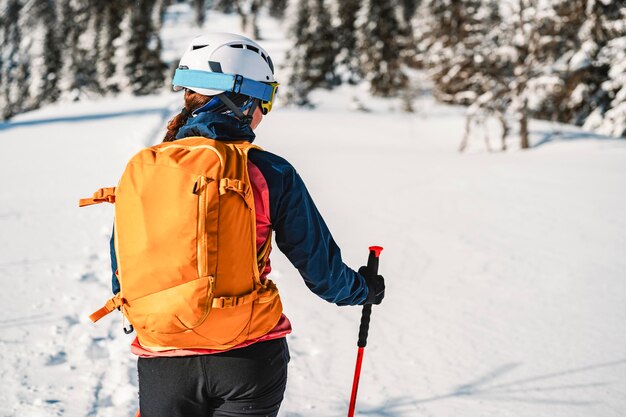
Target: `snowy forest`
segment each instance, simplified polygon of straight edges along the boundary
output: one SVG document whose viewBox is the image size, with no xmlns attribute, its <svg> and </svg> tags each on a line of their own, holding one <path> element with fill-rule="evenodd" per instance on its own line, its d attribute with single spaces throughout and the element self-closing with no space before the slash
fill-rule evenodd
<svg viewBox="0 0 626 417">
<path fill-rule="evenodd" d="M 578 125 L 604 135 L 626 138 L 626 4 L 621 0 L 329 0 L 188 0 L 195 13 L 195 24 L 202 25 L 210 8 L 240 15 L 241 31 L 254 38 L 262 38 L 256 23 L 258 14 L 267 13 L 288 25 L 292 48 L 287 52 L 284 98 L 290 105 L 313 106 L 309 93 L 318 88 L 331 89 L 340 85 L 366 83 L 373 96 L 400 98 L 406 111 L 412 111 L 411 102 L 421 90 L 416 72 L 425 73 L 432 82 L 432 94 L 441 102 L 468 106 L 467 130 L 472 120 L 493 117 L 501 123 L 502 139 L 513 129 L 519 133 L 521 148 L 528 148 L 528 118 L 535 118 Z M 175 62 L 163 62 L 159 32 L 165 9 L 173 0 L 0 0 L 0 119 L 5 119 L 48 103 L 126 92 L 142 96 L 165 88 Z"/>
</svg>

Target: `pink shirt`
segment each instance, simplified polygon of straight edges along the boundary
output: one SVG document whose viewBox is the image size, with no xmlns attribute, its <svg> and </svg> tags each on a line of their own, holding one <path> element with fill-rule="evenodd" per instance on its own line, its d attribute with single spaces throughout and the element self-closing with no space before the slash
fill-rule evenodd
<svg viewBox="0 0 626 417">
<path fill-rule="evenodd" d="M 261 248 L 265 242 L 270 236 L 271 226 L 269 200 L 269 191 L 267 183 L 260 170 L 252 163 L 248 160 L 248 168 L 254 199 L 256 217 L 257 239 L 257 248 Z M 163 357 L 186 356 L 221 353 L 226 350 L 198 349 L 179 349 L 156 352 L 142 346 L 136 337 L 131 345 L 131 352 L 141 357 Z M 260 338 L 249 340 L 227 350 L 235 349 L 245 347 L 258 342 L 276 339 L 284 337 L 292 331 L 291 324 L 286 316 L 282 315 L 274 329 L 269 332 Z M 265 270 L 261 272 L 261 280 L 265 280 L 268 275 L 271 271 L 271 265 L 268 258 Z"/>
</svg>

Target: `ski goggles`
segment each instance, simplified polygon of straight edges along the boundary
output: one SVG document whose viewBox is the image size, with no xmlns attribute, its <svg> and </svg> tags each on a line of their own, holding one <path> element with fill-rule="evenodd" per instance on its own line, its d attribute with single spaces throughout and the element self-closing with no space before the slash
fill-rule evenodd
<svg viewBox="0 0 626 417">
<path fill-rule="evenodd" d="M 271 110 L 279 84 L 277 82 L 267 83 L 252 80 L 239 75 L 228 74 L 178 68 L 176 71 L 172 81 L 173 87 L 200 88 L 210 89 L 243 94 L 256 98 L 261 101 L 261 109 L 265 115 Z"/>
<path fill-rule="evenodd" d="M 278 91 L 279 83 L 277 82 L 273 82 L 268 84 L 268 85 L 272 87 L 272 90 L 270 100 L 266 101 L 261 100 L 260 105 L 261 109 L 264 115 L 265 115 L 271 111 L 273 104 L 273 102 Z"/>
</svg>

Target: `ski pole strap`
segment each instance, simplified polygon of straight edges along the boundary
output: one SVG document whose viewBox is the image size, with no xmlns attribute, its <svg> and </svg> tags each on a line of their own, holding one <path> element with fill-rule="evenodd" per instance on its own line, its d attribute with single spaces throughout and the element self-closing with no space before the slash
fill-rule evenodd
<svg viewBox="0 0 626 417">
<path fill-rule="evenodd" d="M 366 347 L 368 335 L 372 304 L 367 305 L 363 306 L 360 325 L 359 334 L 357 345 L 358 347 L 362 348 Z"/>
</svg>

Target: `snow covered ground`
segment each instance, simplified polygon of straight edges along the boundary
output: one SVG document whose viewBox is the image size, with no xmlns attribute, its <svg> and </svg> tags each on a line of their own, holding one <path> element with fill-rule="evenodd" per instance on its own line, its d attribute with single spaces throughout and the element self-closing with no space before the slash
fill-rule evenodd
<svg viewBox="0 0 626 417">
<path fill-rule="evenodd" d="M 365 262 L 369 244 L 382 244 L 381 271 L 389 285 L 384 303 L 374 309 L 357 405 L 357 416 L 622 417 L 626 414 L 626 217 L 626 141 L 591 135 L 574 128 L 533 121 L 533 150 L 489 154 L 475 137 L 466 155 L 456 152 L 464 128 L 464 109 L 437 105 L 427 93 L 416 100 L 416 114 L 397 113 L 394 101 L 370 101 L 361 89 L 316 93 L 317 110 L 278 108 L 259 126 L 257 144 L 290 160 L 302 175 L 350 265 L 356 268 Z M 181 95 L 164 93 L 142 98 L 124 97 L 55 105 L 17 117 L 12 123 L 0 124 L 0 277 L 5 304 L 0 317 L 0 417 L 71 416 L 107 417 L 133 415 L 137 404 L 135 359 L 128 350 L 132 336 L 123 334 L 120 315 L 112 315 L 93 326 L 86 317 L 109 296 L 108 243 L 113 214 L 111 205 L 78 209 L 76 202 L 102 186 L 115 185 L 128 158 L 139 149 L 161 140 L 165 121 L 180 107 Z M 310 294 L 293 267 L 276 249 L 273 254 L 274 275 L 295 331 L 288 339 L 292 356 L 288 386 L 280 417 L 345 416 L 353 374 L 360 307 L 337 308 Z M 280 58 L 287 47 L 273 21 L 265 20 L 266 47 Z M 352 95 L 360 95 L 373 111 L 368 113 L 348 111 Z M 236 28 L 236 19 L 209 19 L 208 26 L 219 29 Z M 170 42 L 170 49 L 186 43 L 191 31 Z M 166 45 L 178 32 L 166 27 Z"/>
</svg>

